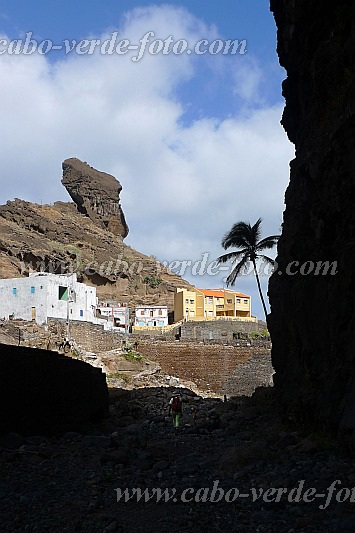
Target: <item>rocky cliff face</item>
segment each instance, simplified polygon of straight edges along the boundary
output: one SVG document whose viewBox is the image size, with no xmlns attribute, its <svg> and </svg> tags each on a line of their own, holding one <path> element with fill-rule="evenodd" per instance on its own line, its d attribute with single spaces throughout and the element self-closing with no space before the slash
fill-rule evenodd
<svg viewBox="0 0 355 533">
<path fill-rule="evenodd" d="M 173 304 L 175 287 L 191 287 L 181 277 L 174 274 L 154 259 L 144 255 L 123 243 L 123 238 L 128 230 L 118 199 L 121 186 L 112 176 L 96 171 L 78 160 L 69 159 L 64 162 L 64 176 L 63 180 L 76 203 L 57 202 L 53 205 L 37 205 L 17 199 L 0 206 L 0 277 L 7 278 L 25 276 L 32 271 L 41 271 L 53 273 L 63 273 L 76 272 L 80 281 L 96 286 L 98 298 L 127 303 L 132 306 L 137 304 L 154 305 L 168 305 L 171 311 Z"/>
<path fill-rule="evenodd" d="M 355 430 L 355 273 L 353 261 L 355 254 L 355 53 L 355 6 L 352 2 L 342 1 L 329 3 L 304 0 L 270 0 L 278 28 L 278 52 L 281 63 L 288 73 L 282 89 L 287 103 L 282 121 L 290 140 L 296 145 L 296 157 L 291 164 L 290 183 L 286 192 L 286 207 L 282 234 L 278 248 L 278 270 L 271 277 L 269 291 L 272 312 L 269 321 L 273 344 L 272 358 L 276 372 L 275 383 L 281 404 L 285 412 L 300 419 L 338 430 Z M 317 264 L 329 261 L 328 267 L 317 268 Z"/>
<path fill-rule="evenodd" d="M 106 228 L 114 234 L 125 238 L 128 234 L 128 229 L 123 212 L 120 205 L 119 196 L 122 189 L 121 184 L 111 175 L 98 171 L 92 167 L 76 158 L 71 158 L 63 161 L 63 174 L 62 183 L 77 206 L 79 212 L 88 216 L 91 220 L 102 228 Z"/>
</svg>

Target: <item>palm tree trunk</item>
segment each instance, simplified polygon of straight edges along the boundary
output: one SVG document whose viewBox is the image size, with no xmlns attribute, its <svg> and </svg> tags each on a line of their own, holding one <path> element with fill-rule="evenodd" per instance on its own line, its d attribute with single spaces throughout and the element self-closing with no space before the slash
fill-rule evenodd
<svg viewBox="0 0 355 533">
<path fill-rule="evenodd" d="M 260 296 L 262 303 L 265 315 L 265 319 L 267 322 L 267 312 L 265 303 L 261 288 L 261 287 L 258 274 L 257 271 L 255 259 L 252 259 L 254 270 L 255 275 L 259 291 Z"/>
</svg>

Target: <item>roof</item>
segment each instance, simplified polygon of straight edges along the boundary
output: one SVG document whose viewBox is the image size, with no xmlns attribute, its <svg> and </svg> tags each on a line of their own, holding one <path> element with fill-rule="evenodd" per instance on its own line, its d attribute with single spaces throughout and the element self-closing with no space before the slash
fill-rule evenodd
<svg viewBox="0 0 355 533">
<path fill-rule="evenodd" d="M 166 305 L 139 305 L 135 306 L 135 309 L 168 309 L 168 306 Z"/>
<path fill-rule="evenodd" d="M 201 292 L 206 296 L 224 297 L 226 293 L 234 295 L 238 297 L 246 298 L 250 298 L 250 296 L 246 295 L 246 294 L 233 291 L 232 291 L 228 289 L 224 289 L 218 288 L 220 289 L 197 289 Z"/>
<path fill-rule="evenodd" d="M 206 296 L 224 297 L 224 293 L 223 290 L 217 289 L 197 289 L 201 292 Z"/>
</svg>

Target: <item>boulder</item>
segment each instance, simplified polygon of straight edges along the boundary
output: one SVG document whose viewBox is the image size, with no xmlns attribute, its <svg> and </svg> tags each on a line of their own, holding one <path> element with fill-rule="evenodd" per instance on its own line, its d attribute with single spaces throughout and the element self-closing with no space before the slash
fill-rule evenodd
<svg viewBox="0 0 355 533">
<path fill-rule="evenodd" d="M 62 183 L 77 206 L 79 212 L 84 214 L 100 227 L 108 229 L 112 233 L 125 239 L 128 234 L 128 227 L 120 203 L 120 194 L 122 187 L 120 183 L 114 176 L 97 170 L 87 164 L 76 158 L 69 158 L 64 161 L 62 165 L 63 171 Z"/>
</svg>

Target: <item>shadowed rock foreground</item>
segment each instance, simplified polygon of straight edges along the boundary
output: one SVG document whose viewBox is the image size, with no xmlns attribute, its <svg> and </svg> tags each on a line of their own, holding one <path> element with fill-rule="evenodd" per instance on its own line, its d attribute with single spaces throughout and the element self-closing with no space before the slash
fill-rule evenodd
<svg viewBox="0 0 355 533">
<path fill-rule="evenodd" d="M 22 434 L 47 433 L 51 434 L 67 430 L 78 430 L 86 423 L 93 420 L 98 420 L 108 413 L 108 394 L 105 377 L 101 371 L 83 362 L 48 351 L 0 344 L 0 403 L 1 407 L 0 420 L 0 435 L 9 431 L 16 431 Z"/>
<path fill-rule="evenodd" d="M 258 389 L 252 398 L 241 397 L 225 402 L 215 399 L 204 399 L 184 389 L 183 427 L 175 431 L 167 414 L 167 404 L 173 389 L 152 388 L 129 391 L 110 390 L 110 416 L 100 425 L 89 424 L 80 432 L 70 432 L 56 437 L 8 435 L 0 439 L 0 490 L 1 524 L 3 531 L 120 532 L 124 533 L 147 532 L 179 533 L 193 531 L 199 533 L 221 531 L 289 533 L 294 532 L 325 533 L 354 532 L 354 503 L 350 502 L 351 489 L 355 484 L 355 466 L 321 433 L 305 435 L 281 424 L 276 412 L 272 388 Z M 127 489 L 148 490 L 146 503 L 133 495 L 126 503 L 123 496 L 117 499 Z M 307 489 L 325 496 L 318 498 L 303 499 Z M 338 479 L 334 493 L 327 503 L 328 488 Z M 153 489 L 162 491 L 160 502 Z M 173 499 L 164 502 L 165 497 Z"/>
</svg>

